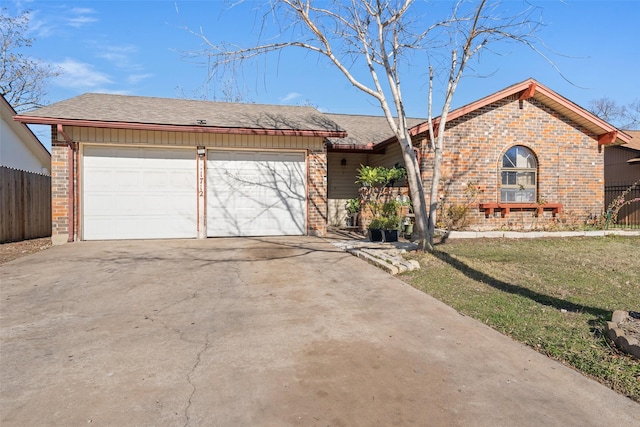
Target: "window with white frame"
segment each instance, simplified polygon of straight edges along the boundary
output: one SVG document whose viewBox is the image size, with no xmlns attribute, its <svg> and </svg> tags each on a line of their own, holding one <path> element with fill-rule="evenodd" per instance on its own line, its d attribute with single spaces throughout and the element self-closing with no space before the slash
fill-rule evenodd
<svg viewBox="0 0 640 427">
<path fill-rule="evenodd" d="M 508 203 L 535 203 L 537 199 L 537 161 L 533 152 L 524 146 L 513 146 L 503 155 L 501 167 L 501 178 L 500 201 Z"/>
</svg>

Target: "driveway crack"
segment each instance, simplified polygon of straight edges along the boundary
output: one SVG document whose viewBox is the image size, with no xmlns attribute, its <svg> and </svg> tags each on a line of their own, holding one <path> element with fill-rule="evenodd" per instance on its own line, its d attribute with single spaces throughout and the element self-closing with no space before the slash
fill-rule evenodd
<svg viewBox="0 0 640 427">
<path fill-rule="evenodd" d="M 192 388 L 192 390 L 190 394 L 184 411 L 184 415 L 186 420 L 184 426 L 186 427 L 190 424 L 191 420 L 190 421 L 189 411 L 192 405 L 193 398 L 197 392 L 197 388 L 193 381 L 193 376 L 196 370 L 201 362 L 202 355 L 209 349 L 210 345 L 209 338 L 209 334 L 207 334 L 205 341 L 203 346 L 197 354 L 195 361 L 191 369 L 186 375 L 187 381 Z"/>
</svg>

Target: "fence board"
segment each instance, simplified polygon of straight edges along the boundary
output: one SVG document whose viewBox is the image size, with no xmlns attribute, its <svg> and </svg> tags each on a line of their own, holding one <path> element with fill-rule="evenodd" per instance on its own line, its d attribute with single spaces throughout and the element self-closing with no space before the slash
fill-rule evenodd
<svg viewBox="0 0 640 427">
<path fill-rule="evenodd" d="M 618 213 L 617 223 L 613 226 L 619 227 L 634 228 L 640 228 L 640 202 L 636 202 L 623 206 Z M 629 182 L 629 184 L 613 185 L 605 186 L 605 209 L 607 209 L 613 201 L 630 187 L 634 184 Z M 640 186 L 637 186 L 633 189 L 625 196 L 625 200 L 630 200 L 640 198 Z"/>
<path fill-rule="evenodd" d="M 14 169 L 2 166 L 0 170 L 0 243 L 4 243 L 51 236 L 51 177 Z"/>
</svg>

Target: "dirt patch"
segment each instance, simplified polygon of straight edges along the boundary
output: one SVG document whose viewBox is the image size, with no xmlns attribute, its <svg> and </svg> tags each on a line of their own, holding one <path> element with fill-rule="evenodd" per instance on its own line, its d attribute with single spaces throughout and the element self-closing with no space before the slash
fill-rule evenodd
<svg viewBox="0 0 640 427">
<path fill-rule="evenodd" d="M 27 240 L 19 242 L 15 242 L 0 244 L 0 265 L 19 258 L 48 249 L 52 246 L 51 242 L 51 238 L 48 237 L 42 238 Z"/>
</svg>

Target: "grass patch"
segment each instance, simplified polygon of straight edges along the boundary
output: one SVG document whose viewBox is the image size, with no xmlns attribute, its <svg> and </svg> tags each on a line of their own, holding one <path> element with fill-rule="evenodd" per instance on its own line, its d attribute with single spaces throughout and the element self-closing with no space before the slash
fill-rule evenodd
<svg viewBox="0 0 640 427">
<path fill-rule="evenodd" d="M 591 237 L 540 239 L 486 239 L 454 240 L 437 246 L 436 253 L 416 256 L 423 269 L 405 274 L 402 279 L 458 310 L 543 353 L 590 376 L 620 393 L 640 402 L 640 362 L 610 346 L 604 336 L 604 322 L 610 320 L 614 309 L 640 311 L 640 237 Z"/>
</svg>

